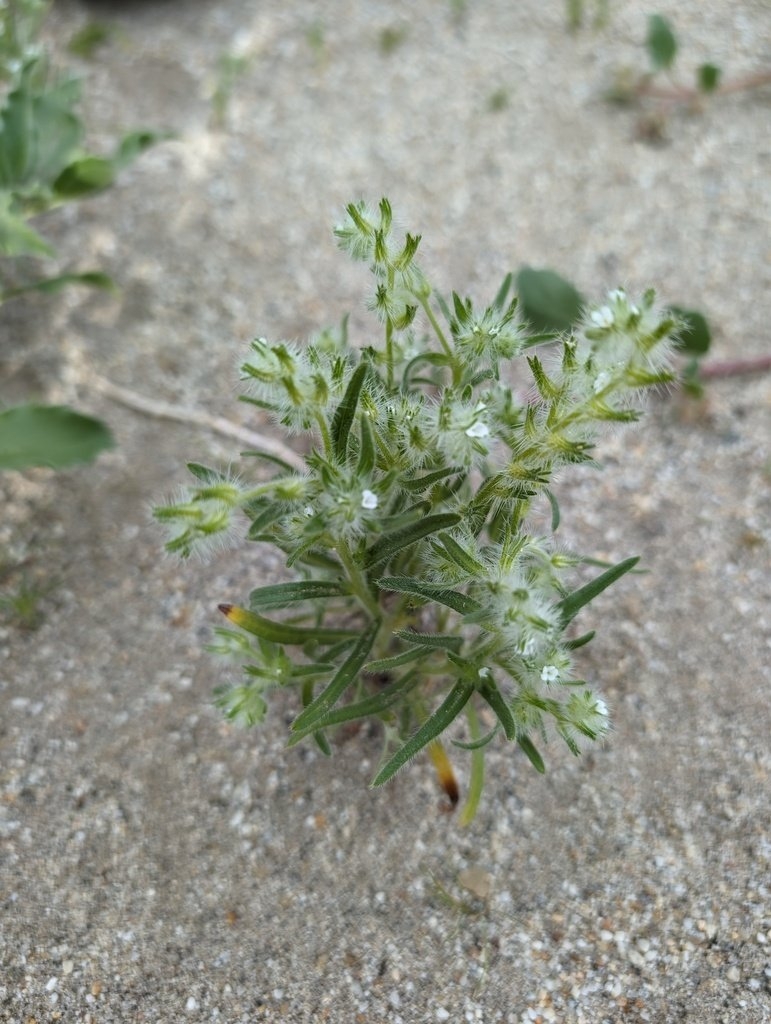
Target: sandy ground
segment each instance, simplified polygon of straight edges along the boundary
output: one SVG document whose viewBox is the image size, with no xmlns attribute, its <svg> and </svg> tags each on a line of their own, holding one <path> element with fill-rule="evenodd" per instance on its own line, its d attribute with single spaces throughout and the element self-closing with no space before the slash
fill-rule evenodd
<svg viewBox="0 0 771 1024">
<path fill-rule="evenodd" d="M 355 335 L 366 341 L 366 273 L 336 252 L 329 230 L 346 201 L 389 195 L 405 226 L 423 233 L 424 262 L 439 287 L 489 297 L 506 271 L 525 263 L 556 268 L 596 298 L 621 282 L 633 292 L 654 284 L 664 301 L 704 308 L 715 328 L 715 359 L 766 354 L 771 316 L 771 91 L 719 97 L 700 111 L 672 110 L 658 145 L 639 138 L 636 112 L 610 107 L 601 98 L 615 65 L 643 66 L 646 4 L 611 0 L 610 26 L 569 35 L 559 0 L 250 2 L 236 0 L 84 5 L 62 0 L 48 27 L 57 51 L 85 80 L 87 118 L 97 148 L 131 127 L 170 129 L 176 136 L 143 157 L 108 195 L 46 218 L 64 266 L 102 267 L 121 284 L 117 297 L 74 290 L 54 299 L 8 305 L 2 315 L 0 386 L 6 403 L 34 392 L 72 402 L 109 420 L 120 446 L 91 466 L 64 473 L 6 474 L 0 481 L 0 536 L 7 559 L 27 558 L 27 581 L 49 589 L 37 630 L 0 627 L 0 1019 L 11 1022 L 431 1022 L 680 1022 L 758 1024 L 771 1021 L 770 638 L 771 377 L 717 380 L 700 406 L 675 397 L 652 403 L 644 429 L 610 438 L 599 451 L 606 468 L 566 476 L 561 491 L 566 542 L 605 558 L 641 554 L 649 574 L 627 579 L 586 614 L 586 628 L 604 623 L 584 662 L 587 675 L 600 679 L 614 712 L 613 742 L 578 762 L 552 742 L 544 778 L 502 746 L 490 756 L 486 802 L 470 829 L 444 813 L 429 767 L 418 763 L 382 791 L 367 790 L 380 750 L 378 735 L 348 737 L 328 761 L 312 748 L 283 749 L 291 704 L 278 702 L 268 727 L 250 734 L 224 726 L 209 703 L 220 670 L 202 651 L 222 600 L 237 600 L 281 569 L 257 549 L 231 553 L 206 566 L 165 559 L 147 509 L 184 479 L 185 459 L 229 463 L 239 446 L 197 426 L 167 423 L 111 403 L 89 381 L 92 371 L 158 400 L 199 407 L 262 429 L 234 399 L 236 364 L 251 336 L 301 338 L 352 310 Z M 736 78 L 770 65 L 771 11 L 768 0 L 682 0 L 667 7 L 682 42 L 682 76 L 711 59 Z M 65 55 L 65 42 L 92 17 L 116 29 L 91 62 Z M 247 58 L 219 125 L 211 103 L 223 54 Z"/>
</svg>

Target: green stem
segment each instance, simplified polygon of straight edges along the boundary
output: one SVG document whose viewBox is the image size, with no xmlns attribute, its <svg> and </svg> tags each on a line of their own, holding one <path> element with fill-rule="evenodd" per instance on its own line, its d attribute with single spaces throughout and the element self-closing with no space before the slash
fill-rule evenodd
<svg viewBox="0 0 771 1024">
<path fill-rule="evenodd" d="M 342 538 L 335 543 L 337 553 L 346 570 L 351 588 L 353 592 L 368 612 L 376 618 L 381 617 L 381 610 L 376 599 L 371 590 L 365 575 L 358 566 L 346 542 Z"/>
<path fill-rule="evenodd" d="M 459 818 L 459 824 L 466 827 L 475 817 L 482 794 L 484 783 L 484 748 L 480 747 L 472 751 L 471 770 L 468 794 L 467 798 Z M 481 733 L 477 715 L 472 699 L 466 705 L 465 710 L 472 742 L 480 738 Z"/>
<path fill-rule="evenodd" d="M 454 367 L 455 363 L 454 354 L 450 345 L 428 301 L 428 298 L 422 295 L 417 295 L 418 299 L 448 358 L 452 360 Z"/>
</svg>

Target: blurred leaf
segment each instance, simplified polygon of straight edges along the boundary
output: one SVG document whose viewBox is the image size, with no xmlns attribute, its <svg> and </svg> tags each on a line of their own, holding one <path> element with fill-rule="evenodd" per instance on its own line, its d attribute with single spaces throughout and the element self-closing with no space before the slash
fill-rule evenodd
<svg viewBox="0 0 771 1024">
<path fill-rule="evenodd" d="M 12 211 L 13 195 L 9 190 L 2 190 L 0 194 L 0 254 L 11 257 L 26 256 L 32 256 L 49 257 L 54 255 L 54 251 L 43 238 L 29 226 L 23 216 Z"/>
<path fill-rule="evenodd" d="M 73 54 L 84 59 L 88 59 L 92 57 L 97 48 L 107 43 L 114 32 L 110 26 L 103 23 L 93 21 L 88 23 L 72 36 L 68 45 L 68 50 Z"/>
<path fill-rule="evenodd" d="M 517 274 L 517 290 L 522 314 L 537 331 L 554 331 L 559 332 L 569 330 L 580 317 L 585 300 L 572 284 L 550 269 L 538 270 L 525 266 Z"/>
<path fill-rule="evenodd" d="M 108 187 L 113 183 L 115 176 L 115 168 L 111 160 L 99 157 L 88 156 L 74 161 L 64 168 L 52 185 L 53 191 L 58 199 L 73 199 L 100 191 Z"/>
<path fill-rule="evenodd" d="M 49 186 L 75 154 L 82 135 L 82 125 L 72 109 L 79 99 L 79 86 L 77 82 L 68 80 L 42 91 L 32 85 L 35 62 L 30 62 L 22 73 L 20 85 L 8 95 L 5 107 L 0 114 L 0 187 L 18 191 L 31 184 L 37 190 Z"/>
<path fill-rule="evenodd" d="M 93 459 L 99 452 L 114 446 L 112 435 L 106 426 L 98 420 L 63 407 L 27 404 L 0 411 L 0 469 L 22 469 L 34 466 L 46 466 L 56 469 Z"/>
<path fill-rule="evenodd" d="M 710 327 L 704 315 L 698 311 L 685 309 L 673 306 L 669 310 L 682 320 L 684 325 L 680 332 L 678 342 L 678 349 L 685 353 L 695 357 L 703 356 L 708 352 L 712 340 Z"/>
<path fill-rule="evenodd" d="M 656 71 L 670 68 L 674 61 L 678 46 L 676 38 L 668 21 L 660 15 L 651 15 L 648 19 L 648 32 L 646 40 L 646 45 L 651 62 Z"/>
<path fill-rule="evenodd" d="M 698 67 L 697 74 L 697 80 L 699 89 L 706 93 L 712 92 L 718 87 L 722 72 L 720 68 L 711 64 L 707 63 Z"/>
<path fill-rule="evenodd" d="M 0 303 L 29 292 L 36 291 L 48 294 L 55 293 L 64 288 L 74 284 L 78 284 L 108 290 L 115 290 L 116 286 L 109 276 L 100 272 L 92 271 L 80 273 L 70 273 L 42 279 L 16 287 L 0 293 Z"/>
<path fill-rule="evenodd" d="M 115 170 L 119 171 L 131 164 L 136 158 L 153 145 L 173 137 L 168 132 L 135 131 L 124 136 L 121 141 L 112 160 Z"/>
</svg>

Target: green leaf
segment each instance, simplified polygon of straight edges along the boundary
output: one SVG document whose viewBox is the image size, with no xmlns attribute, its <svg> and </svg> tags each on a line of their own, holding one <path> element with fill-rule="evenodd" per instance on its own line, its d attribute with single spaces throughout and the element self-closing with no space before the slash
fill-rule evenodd
<svg viewBox="0 0 771 1024">
<path fill-rule="evenodd" d="M 655 70 L 659 71 L 670 68 L 674 62 L 678 47 L 677 41 L 669 22 L 663 16 L 654 14 L 649 16 L 646 44 L 650 60 Z"/>
<path fill-rule="evenodd" d="M 381 715 L 404 697 L 406 693 L 420 683 L 420 678 L 417 673 L 411 672 L 381 692 L 358 701 L 332 710 L 319 719 L 314 719 L 308 726 L 295 732 L 290 736 L 287 746 L 292 747 L 317 730 L 324 729 L 364 718 Z"/>
<path fill-rule="evenodd" d="M 378 539 L 365 553 L 363 563 L 365 568 L 369 569 L 389 559 L 398 552 L 437 531 L 456 525 L 462 518 L 458 513 L 441 513 L 426 517 L 412 524 L 385 534 Z"/>
<path fill-rule="evenodd" d="M 529 738 L 525 735 L 517 737 L 517 742 L 533 766 L 539 773 L 544 774 L 546 769 L 543 759 L 537 749 Z"/>
<path fill-rule="evenodd" d="M 12 210 L 13 195 L 9 190 L 0 191 L 0 254 L 9 257 L 29 256 L 50 257 L 54 255 L 54 251 L 44 239 L 27 224 L 24 216 Z M 4 299 L 10 296 L 10 292 L 3 295 Z"/>
<path fill-rule="evenodd" d="M 487 572 L 486 568 L 479 562 L 475 559 L 459 544 L 448 534 L 442 534 L 440 539 L 444 550 L 444 554 L 455 564 L 474 578 L 484 578 Z"/>
<path fill-rule="evenodd" d="M 500 690 L 493 680 L 488 678 L 477 684 L 478 691 L 496 715 L 505 732 L 507 739 L 512 740 L 516 737 L 516 727 L 511 710 Z"/>
<path fill-rule="evenodd" d="M 37 61 L 33 59 L 27 63 L 21 74 L 20 85 L 8 95 L 5 106 L 0 115 L 0 187 L 23 193 L 25 187 L 32 187 L 39 197 L 74 156 L 82 135 L 82 124 L 72 110 L 79 98 L 78 82 L 65 81 L 41 91 L 34 81 Z"/>
<path fill-rule="evenodd" d="M 15 407 L 0 412 L 0 469 L 23 469 L 33 466 L 46 466 L 56 469 L 77 463 L 90 461 L 100 452 L 114 446 L 112 435 L 106 426 L 98 420 L 61 406 L 46 406 L 29 404 Z"/>
<path fill-rule="evenodd" d="M 505 277 L 493 302 L 492 307 L 501 311 L 505 310 L 507 296 L 512 286 L 513 280 L 513 276 L 510 271 Z"/>
<path fill-rule="evenodd" d="M 359 452 L 359 457 L 357 465 L 357 477 L 364 480 L 368 479 L 374 468 L 376 463 L 376 458 L 374 441 L 372 428 L 369 421 L 369 416 L 363 415 L 360 421 L 360 432 L 361 444 Z"/>
<path fill-rule="evenodd" d="M 722 74 L 721 69 L 713 64 L 707 63 L 697 68 L 697 78 L 698 88 L 705 93 L 709 93 L 715 91 L 718 87 Z"/>
<path fill-rule="evenodd" d="M 112 185 L 116 174 L 116 168 L 113 162 L 106 158 L 87 156 L 76 160 L 63 169 L 52 185 L 53 192 L 57 198 L 69 200 L 85 196 L 102 190 Z"/>
<path fill-rule="evenodd" d="M 303 645 L 311 641 L 322 644 L 334 643 L 357 634 L 353 630 L 324 628 L 320 627 L 299 627 L 287 623 L 275 622 L 246 609 L 228 604 L 221 604 L 217 607 L 233 624 L 252 634 L 277 643 L 292 645 Z"/>
<path fill-rule="evenodd" d="M 572 284 L 550 269 L 537 270 L 524 265 L 517 275 L 517 288 L 521 313 L 537 331 L 552 331 L 559 332 L 568 330 L 579 320 L 585 300 Z"/>
<path fill-rule="evenodd" d="M 375 581 L 377 586 L 382 590 L 411 594 L 418 596 L 445 606 L 465 615 L 479 610 L 480 606 L 475 600 L 461 593 L 439 585 L 421 583 L 409 577 L 384 577 Z"/>
<path fill-rule="evenodd" d="M 372 674 L 389 672 L 396 668 L 413 661 L 428 657 L 425 651 L 419 648 L 412 648 L 397 655 L 379 659 L 369 662 L 364 667 L 366 672 Z"/>
<path fill-rule="evenodd" d="M 415 646 L 425 647 L 440 650 L 457 652 L 463 644 L 462 636 L 453 635 L 422 633 L 406 629 L 395 631 L 395 635 Z"/>
<path fill-rule="evenodd" d="M 413 478 L 408 480 L 400 481 L 401 488 L 406 491 L 419 493 L 435 483 L 454 475 L 463 474 L 465 477 L 465 470 L 457 467 L 450 467 L 437 470 L 419 477 Z"/>
<path fill-rule="evenodd" d="M 55 293 L 66 287 L 73 285 L 82 285 L 112 291 L 117 290 L 114 282 L 108 275 L 95 271 L 79 273 L 69 273 L 49 278 L 45 278 L 10 289 L 0 295 L 0 302 L 9 300 L 29 292 L 35 291 L 48 294 Z"/>
<path fill-rule="evenodd" d="M 552 515 L 551 520 L 551 528 L 552 532 L 556 532 L 560 523 L 560 510 L 558 502 L 554 494 L 547 487 L 542 490 L 550 503 Z"/>
<path fill-rule="evenodd" d="M 315 723 L 329 712 L 345 690 L 357 677 L 369 655 L 380 626 L 380 620 L 373 620 L 368 628 L 360 637 L 347 658 L 324 691 L 315 698 L 298 716 L 292 724 L 293 731 L 307 728 L 311 723 Z"/>
<path fill-rule="evenodd" d="M 173 137 L 170 133 L 163 132 L 159 133 L 145 130 L 140 130 L 126 134 L 122 139 L 111 161 L 116 172 L 128 166 L 146 150 L 157 143 Z"/>
<path fill-rule="evenodd" d="M 478 739 L 469 741 L 451 740 L 452 744 L 457 748 L 470 751 L 481 749 L 489 744 L 499 732 L 501 723 L 497 723 L 488 733 Z"/>
<path fill-rule="evenodd" d="M 596 634 L 596 631 L 592 630 L 580 636 L 565 642 L 566 649 L 570 650 L 574 650 L 586 645 L 593 639 Z"/>
<path fill-rule="evenodd" d="M 377 774 L 371 785 L 377 787 L 390 780 L 397 771 L 401 768 L 421 750 L 438 737 L 452 722 L 464 708 L 474 691 L 474 686 L 471 681 L 460 679 L 454 686 L 440 706 L 399 750 L 394 754 Z"/>
<path fill-rule="evenodd" d="M 249 606 L 252 611 L 283 608 L 294 602 L 322 599 L 350 595 L 350 590 L 342 584 L 334 581 L 323 581 L 305 580 L 267 586 L 253 590 L 249 596 Z"/>
<path fill-rule="evenodd" d="M 331 427 L 331 433 L 334 455 L 338 462 L 344 463 L 346 458 L 348 439 L 363 383 L 367 374 L 369 367 L 367 363 L 362 361 L 353 373 L 343 398 L 335 412 Z"/>
<path fill-rule="evenodd" d="M 712 339 L 710 327 L 704 315 L 698 311 L 674 306 L 669 309 L 681 320 L 683 325 L 679 333 L 677 344 L 678 350 L 695 357 L 701 357 L 709 351 Z"/>
<path fill-rule="evenodd" d="M 639 561 L 639 557 L 631 557 L 616 564 L 585 585 L 565 597 L 557 604 L 561 617 L 563 625 L 567 625 L 576 616 L 580 609 L 590 602 L 604 590 L 632 569 Z"/>
</svg>

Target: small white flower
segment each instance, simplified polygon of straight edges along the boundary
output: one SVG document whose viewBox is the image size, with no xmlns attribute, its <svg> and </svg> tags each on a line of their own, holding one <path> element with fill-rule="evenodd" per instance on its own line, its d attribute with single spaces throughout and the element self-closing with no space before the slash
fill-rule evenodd
<svg viewBox="0 0 771 1024">
<path fill-rule="evenodd" d="M 478 675 L 480 679 L 485 679 L 490 678 L 491 673 L 489 667 L 481 667 L 478 671 Z"/>
<path fill-rule="evenodd" d="M 601 698 L 595 698 L 595 709 L 596 713 L 603 717 L 608 717 L 609 711 L 606 702 Z"/>
<path fill-rule="evenodd" d="M 591 311 L 591 320 L 597 327 L 604 328 L 610 328 L 614 322 L 614 314 L 608 306 L 604 306 L 599 309 Z"/>
<path fill-rule="evenodd" d="M 314 511 L 311 505 L 306 505 L 303 510 L 304 515 L 309 518 L 314 515 Z"/>
<path fill-rule="evenodd" d="M 616 301 L 620 302 L 626 300 L 626 294 L 624 290 L 620 288 L 612 290 L 608 293 L 608 299 L 611 301 Z"/>
<path fill-rule="evenodd" d="M 477 421 L 469 427 L 465 432 L 466 436 L 473 438 L 484 438 L 489 436 L 490 432 L 488 426 L 481 421 Z"/>
<path fill-rule="evenodd" d="M 610 382 L 611 378 L 610 374 L 606 371 L 601 371 L 594 380 L 593 388 L 595 395 L 605 389 Z"/>
<path fill-rule="evenodd" d="M 541 680 L 548 684 L 556 682 L 559 678 L 559 671 L 557 667 L 553 665 L 544 665 L 541 671 Z"/>
<path fill-rule="evenodd" d="M 372 510 L 377 508 L 379 504 L 379 500 L 376 494 L 372 491 L 366 488 L 362 493 L 361 507 L 365 509 Z"/>
</svg>

